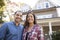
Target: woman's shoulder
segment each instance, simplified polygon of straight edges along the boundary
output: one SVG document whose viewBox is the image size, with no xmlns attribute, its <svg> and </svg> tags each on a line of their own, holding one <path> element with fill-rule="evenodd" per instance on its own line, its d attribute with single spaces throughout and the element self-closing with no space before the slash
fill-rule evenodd
<svg viewBox="0 0 60 40">
<path fill-rule="evenodd" d="M 33 25 L 36 27 L 43 27 L 41 25 L 37 24 Z"/>
<path fill-rule="evenodd" d="M 40 28 L 41 30 L 42 26 L 38 24 L 35 24 L 35 29 L 39 30 Z"/>
</svg>

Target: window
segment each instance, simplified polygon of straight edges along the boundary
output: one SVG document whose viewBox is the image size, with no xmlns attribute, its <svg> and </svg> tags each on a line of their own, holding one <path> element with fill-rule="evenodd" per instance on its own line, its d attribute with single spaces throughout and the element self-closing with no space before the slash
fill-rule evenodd
<svg viewBox="0 0 60 40">
<path fill-rule="evenodd" d="M 48 2 L 44 2 L 44 8 L 49 8 L 50 7 L 50 3 Z"/>
<path fill-rule="evenodd" d="M 38 4 L 36 8 L 39 9 L 41 9 L 41 6 Z"/>
<path fill-rule="evenodd" d="M 46 4 L 46 8 L 50 7 L 49 6 L 47 2 Z"/>
<path fill-rule="evenodd" d="M 43 3 L 39 3 L 36 5 L 36 9 L 43 9 L 43 5 L 42 7 Z"/>
<path fill-rule="evenodd" d="M 46 14 L 44 15 L 36 15 L 37 19 L 41 19 L 48 18 L 52 18 L 52 14 Z"/>
</svg>

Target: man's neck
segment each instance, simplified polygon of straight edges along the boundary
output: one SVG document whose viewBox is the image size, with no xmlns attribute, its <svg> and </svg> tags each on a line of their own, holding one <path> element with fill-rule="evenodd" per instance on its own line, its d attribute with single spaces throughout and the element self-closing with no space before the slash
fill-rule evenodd
<svg viewBox="0 0 60 40">
<path fill-rule="evenodd" d="M 20 23 L 21 22 L 15 22 L 15 24 L 17 27 Z"/>
<path fill-rule="evenodd" d="M 17 27 L 19 24 L 19 23 L 15 23 Z"/>
</svg>

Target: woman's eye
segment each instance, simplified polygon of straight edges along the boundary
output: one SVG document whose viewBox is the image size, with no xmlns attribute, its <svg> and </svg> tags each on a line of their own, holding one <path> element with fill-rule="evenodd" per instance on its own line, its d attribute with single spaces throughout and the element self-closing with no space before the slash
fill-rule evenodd
<svg viewBox="0 0 60 40">
<path fill-rule="evenodd" d="M 31 17 L 32 17 L 32 16 L 31 15 Z"/>
<path fill-rule="evenodd" d="M 20 16 L 18 14 L 15 16 Z"/>
</svg>

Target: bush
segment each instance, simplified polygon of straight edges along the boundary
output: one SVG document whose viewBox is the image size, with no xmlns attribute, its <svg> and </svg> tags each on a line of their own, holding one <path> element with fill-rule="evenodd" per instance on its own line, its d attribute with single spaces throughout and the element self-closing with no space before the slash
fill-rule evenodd
<svg viewBox="0 0 60 40">
<path fill-rule="evenodd" d="M 60 40 L 60 31 L 56 31 L 58 32 L 54 32 L 52 35 L 52 40 Z"/>
</svg>

